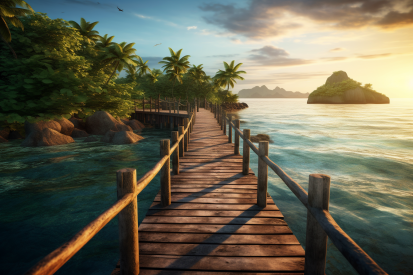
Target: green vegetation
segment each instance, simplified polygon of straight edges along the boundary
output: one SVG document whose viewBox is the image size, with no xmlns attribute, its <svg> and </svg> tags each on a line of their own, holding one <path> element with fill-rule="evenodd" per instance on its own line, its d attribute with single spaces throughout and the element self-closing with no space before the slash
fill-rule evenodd
<svg viewBox="0 0 413 275">
<path fill-rule="evenodd" d="M 244 79 L 237 74 L 246 72 L 237 71 L 241 63 L 234 67 L 234 60 L 229 67 L 224 61 L 226 72 L 219 70 L 214 79 L 206 75 L 201 65 L 190 67 L 188 56 L 180 57 L 182 49 L 175 53 L 171 48 L 169 56 L 159 63 L 164 64 L 164 72 L 157 69 L 149 69 L 147 62 L 137 55 L 132 43 L 123 42 L 118 44 L 112 41 L 115 36 L 101 35 L 94 28 L 99 22 L 90 23 L 81 17 L 80 23 L 58 19 L 52 20 L 43 13 L 31 13 L 26 16 L 12 17 L 10 9 L 6 9 L 0 4 L 0 15 L 5 18 L 17 18 L 10 21 L 12 25 L 0 25 L 0 31 L 3 41 L 0 45 L 0 127 L 8 126 L 13 130 L 22 128 L 25 121 L 33 122 L 70 117 L 76 114 L 79 118 L 85 118 L 100 110 L 106 111 L 115 117 L 127 117 L 132 111 L 136 100 L 149 97 L 158 98 L 158 93 L 163 97 L 172 97 L 191 100 L 199 98 L 214 102 L 236 102 L 238 97 L 229 91 L 229 86 L 234 87 L 234 79 Z M 124 69 L 128 72 L 126 78 L 118 78 L 118 73 Z M 8 2 L 11 6 L 22 5 L 23 1 L 17 0 Z M 10 44 L 5 40 L 8 38 L 5 26 L 10 32 Z M 221 88 L 227 85 L 227 91 Z"/>
<path fill-rule="evenodd" d="M 356 81 L 350 78 L 350 79 L 342 81 L 342 82 L 330 84 L 325 84 L 321 86 L 320 86 L 314 91 L 309 95 L 312 96 L 341 96 L 343 95 L 345 91 L 359 87 L 365 91 L 374 93 L 379 94 L 381 94 L 372 89 L 372 84 L 365 84 L 363 88 L 361 83 Z M 336 73 L 338 72 L 333 72 Z"/>
</svg>

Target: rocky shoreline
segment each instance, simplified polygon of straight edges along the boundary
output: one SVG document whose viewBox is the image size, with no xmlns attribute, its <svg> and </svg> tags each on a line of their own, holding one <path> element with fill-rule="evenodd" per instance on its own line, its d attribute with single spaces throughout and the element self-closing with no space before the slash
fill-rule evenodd
<svg viewBox="0 0 413 275">
<path fill-rule="evenodd" d="M 240 110 L 248 108 L 248 105 L 245 103 L 222 103 L 220 106 L 227 112 L 231 112 Z"/>
</svg>

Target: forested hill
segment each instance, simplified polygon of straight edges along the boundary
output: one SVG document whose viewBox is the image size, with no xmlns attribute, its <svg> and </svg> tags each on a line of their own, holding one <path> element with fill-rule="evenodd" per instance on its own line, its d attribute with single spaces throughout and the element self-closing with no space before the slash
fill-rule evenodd
<svg viewBox="0 0 413 275">
<path fill-rule="evenodd" d="M 309 94 L 310 93 L 303 93 L 297 92 L 287 91 L 284 89 L 277 86 L 277 87 L 272 90 L 269 89 L 264 85 L 260 87 L 258 85 L 251 89 L 242 89 L 238 94 L 239 98 L 308 98 Z"/>
</svg>

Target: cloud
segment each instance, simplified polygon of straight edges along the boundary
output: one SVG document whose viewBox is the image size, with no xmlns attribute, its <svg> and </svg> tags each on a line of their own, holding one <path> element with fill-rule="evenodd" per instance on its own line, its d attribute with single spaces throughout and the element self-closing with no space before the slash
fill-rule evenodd
<svg viewBox="0 0 413 275">
<path fill-rule="evenodd" d="M 331 52 L 337 52 L 342 51 L 345 49 L 343 48 L 335 48 L 328 51 Z"/>
<path fill-rule="evenodd" d="M 237 56 L 240 54 L 229 54 L 225 55 L 214 55 L 208 56 L 206 57 L 221 58 L 228 58 Z"/>
<path fill-rule="evenodd" d="M 149 20 L 151 20 L 164 23 L 171 26 L 177 27 L 178 25 L 172 22 L 160 19 L 159 19 L 155 17 L 148 16 L 136 13 L 133 13 L 133 15 L 142 19 Z"/>
<path fill-rule="evenodd" d="M 291 31 L 306 27 L 309 24 L 298 23 L 298 18 L 299 20 L 317 24 L 317 28 L 330 29 L 357 29 L 370 26 L 373 26 L 384 29 L 389 28 L 398 28 L 413 25 L 413 0 L 340 0 L 336 1 L 326 0 L 305 0 L 289 1 L 285 0 L 273 1 L 251 0 L 246 7 L 237 7 L 232 4 L 209 3 L 201 5 L 199 8 L 203 11 L 209 13 L 202 18 L 208 23 L 220 27 L 232 33 L 244 36 L 250 38 L 260 39 L 279 36 L 283 35 Z M 290 18 L 297 18 L 294 21 Z"/>
<path fill-rule="evenodd" d="M 259 49 L 250 50 L 254 54 L 250 54 L 248 58 L 263 66 L 281 67 L 288 66 L 294 66 L 308 64 L 315 62 L 311 60 L 300 59 L 294 58 L 288 58 L 289 54 L 283 49 L 277 48 L 273 46 L 265 46 Z"/>
<path fill-rule="evenodd" d="M 196 29 L 197 29 L 197 26 L 191 26 L 187 27 L 187 30 Z"/>
<path fill-rule="evenodd" d="M 108 4 L 103 2 L 98 4 L 98 1 L 82 0 L 65 0 L 64 2 L 71 4 L 78 4 L 86 6 L 92 6 L 102 8 L 112 8 L 115 10 L 113 11 L 118 11 L 118 10 L 115 5 Z"/>
<path fill-rule="evenodd" d="M 325 57 L 320 59 L 323 61 L 340 61 L 348 59 L 348 57 Z"/>
<path fill-rule="evenodd" d="M 365 59 L 371 59 L 380 58 L 387 57 L 393 55 L 390 53 L 385 53 L 383 54 L 364 55 L 360 55 L 356 57 L 358 58 Z"/>
<path fill-rule="evenodd" d="M 273 75 L 277 81 L 284 80 L 293 80 L 306 79 L 322 77 L 331 75 L 331 73 L 325 72 L 316 72 L 312 73 L 277 73 L 273 74 Z"/>
</svg>

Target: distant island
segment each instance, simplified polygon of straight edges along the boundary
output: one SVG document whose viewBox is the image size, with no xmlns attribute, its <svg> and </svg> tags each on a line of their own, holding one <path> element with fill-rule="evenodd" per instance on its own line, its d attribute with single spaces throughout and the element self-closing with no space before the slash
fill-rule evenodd
<svg viewBox="0 0 413 275">
<path fill-rule="evenodd" d="M 343 71 L 337 71 L 327 78 L 326 83 L 312 92 L 308 98 L 307 104 L 314 104 L 318 103 L 325 104 L 366 104 L 370 103 L 377 104 L 387 104 L 391 102 L 388 97 L 372 89 L 372 84 L 365 84 L 363 87 L 361 83 L 348 77 L 347 73 Z"/>
<path fill-rule="evenodd" d="M 310 93 L 303 93 L 297 92 L 287 91 L 284 89 L 277 86 L 277 87 L 272 90 L 268 89 L 265 85 L 260 86 L 262 87 L 256 86 L 251 89 L 242 89 L 238 94 L 239 98 L 308 98 L 309 94 Z"/>
</svg>

